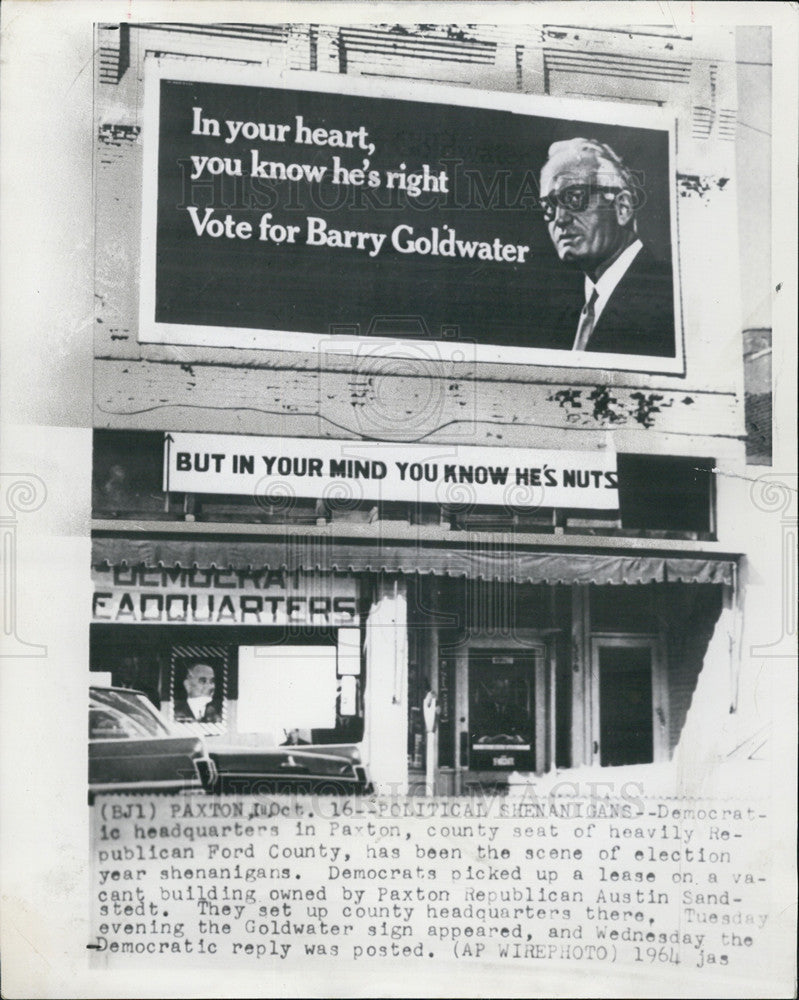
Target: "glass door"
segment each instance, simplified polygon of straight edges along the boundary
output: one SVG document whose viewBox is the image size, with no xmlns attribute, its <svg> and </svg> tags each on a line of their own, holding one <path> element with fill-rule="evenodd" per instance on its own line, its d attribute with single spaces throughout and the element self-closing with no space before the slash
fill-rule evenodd
<svg viewBox="0 0 799 1000">
<path fill-rule="evenodd" d="M 468 699 L 469 715 L 468 766 L 470 770 L 505 771 L 515 770 L 530 771 L 535 769 L 536 747 L 536 674 L 542 674 L 543 652 L 536 649 L 473 649 L 469 651 L 468 674 Z"/>
</svg>

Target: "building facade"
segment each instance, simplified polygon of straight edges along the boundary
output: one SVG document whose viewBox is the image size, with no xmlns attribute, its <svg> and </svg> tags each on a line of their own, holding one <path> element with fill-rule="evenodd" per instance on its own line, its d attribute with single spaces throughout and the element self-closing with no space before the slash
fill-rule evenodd
<svg viewBox="0 0 799 1000">
<path fill-rule="evenodd" d="M 356 746 L 380 793 L 423 789 L 432 715 L 425 719 L 425 701 L 435 695 L 434 787 L 440 794 L 499 789 L 591 767 L 606 775 L 616 768 L 669 762 L 685 747 L 696 691 L 725 678 L 714 712 L 722 719 L 737 696 L 746 573 L 736 479 L 745 467 L 744 372 L 740 325 L 734 144 L 737 101 L 734 30 L 691 36 L 660 28 L 612 30 L 553 25 L 505 28 L 435 25 L 193 25 L 172 23 L 98 25 L 96 83 L 96 270 L 91 671 L 143 691 L 174 720 L 193 664 L 211 664 L 215 682 L 213 717 L 196 725 L 214 740 Z M 626 123 L 651 110 L 673 121 L 668 171 L 639 181 L 661 184 L 673 209 L 668 247 L 677 290 L 678 333 L 673 364 L 612 364 L 555 354 L 493 353 L 491 325 L 506 286 L 496 282 L 484 313 L 472 302 L 478 336 L 439 326 L 405 300 L 388 301 L 366 321 L 351 303 L 350 257 L 337 257 L 325 288 L 331 312 L 324 351 L 288 335 L 265 346 L 246 324 L 225 342 L 198 331 L 209 319 L 184 319 L 180 337 L 153 335 L 140 290 L 150 281 L 147 214 L 154 211 L 149 172 L 155 141 L 148 80 L 157 64 L 168 65 L 158 79 L 275 81 L 339 93 L 368 102 L 370 88 L 462 88 L 465 108 L 524 110 L 593 121 L 598 109 L 614 108 Z M 285 458 L 333 443 L 365 481 L 378 462 L 418 467 L 419 490 L 372 493 L 363 485 L 345 488 L 296 488 L 297 465 L 249 490 L 169 479 L 173 454 L 184 454 L 192 472 L 209 475 L 222 446 L 248 457 L 271 445 Z M 529 496 L 552 454 L 589 490 L 611 468 L 616 503 Z M 465 218 L 519 219 L 491 173 L 470 186 Z M 529 477 L 517 471 L 500 501 L 480 489 L 519 452 L 529 453 Z M 190 197 L 208 196 L 238 208 L 239 191 L 210 176 L 195 177 Z M 462 293 L 429 256 L 428 281 L 460 304 Z M 446 493 L 422 488 L 429 466 L 453 468 Z M 503 155 L 504 136 L 468 147 L 476 162 Z M 313 283 L 287 303 L 299 313 L 313 306 Z M 268 291 L 255 292 L 252 314 L 269 313 Z M 442 103 L 441 134 L 457 113 Z M 648 233 L 668 230 L 668 208 Z M 382 276 L 388 288 L 403 260 Z M 489 263 L 468 279 L 479 286 Z M 508 276 L 507 295 L 523 294 Z"/>
</svg>

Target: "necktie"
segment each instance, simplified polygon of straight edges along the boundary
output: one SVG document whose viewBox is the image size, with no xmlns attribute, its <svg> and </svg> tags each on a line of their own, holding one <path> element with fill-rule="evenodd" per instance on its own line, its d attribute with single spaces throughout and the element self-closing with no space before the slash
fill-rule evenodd
<svg viewBox="0 0 799 1000">
<path fill-rule="evenodd" d="M 598 296 L 597 288 L 594 288 L 590 297 L 581 311 L 578 327 L 573 347 L 573 350 L 585 350 L 593 332 L 595 320 L 595 306 Z"/>
</svg>

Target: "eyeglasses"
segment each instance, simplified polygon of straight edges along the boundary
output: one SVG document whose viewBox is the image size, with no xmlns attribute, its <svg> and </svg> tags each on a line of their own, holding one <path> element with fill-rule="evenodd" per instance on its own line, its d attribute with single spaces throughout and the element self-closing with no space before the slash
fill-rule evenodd
<svg viewBox="0 0 799 1000">
<path fill-rule="evenodd" d="M 618 187 L 610 187 L 591 184 L 573 184 L 538 199 L 538 204 L 542 211 L 546 222 L 550 222 L 555 219 L 557 208 L 561 207 L 571 212 L 583 212 L 588 208 L 592 195 L 599 193 L 612 193 L 617 194 L 625 189 Z"/>
</svg>

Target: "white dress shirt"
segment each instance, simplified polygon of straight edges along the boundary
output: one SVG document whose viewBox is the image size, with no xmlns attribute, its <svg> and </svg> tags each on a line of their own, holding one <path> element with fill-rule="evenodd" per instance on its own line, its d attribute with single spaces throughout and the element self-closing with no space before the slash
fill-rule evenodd
<svg viewBox="0 0 799 1000">
<path fill-rule="evenodd" d="M 195 697 L 187 698 L 187 703 L 195 719 L 201 720 L 205 712 L 207 707 L 213 699 L 206 696 Z"/>
</svg>

